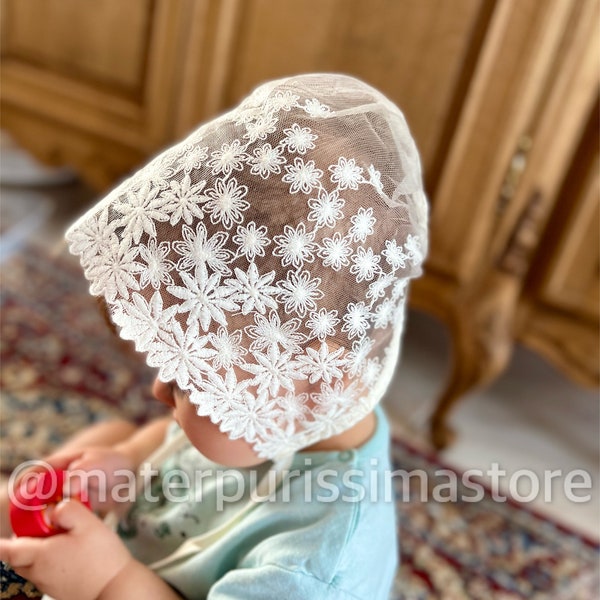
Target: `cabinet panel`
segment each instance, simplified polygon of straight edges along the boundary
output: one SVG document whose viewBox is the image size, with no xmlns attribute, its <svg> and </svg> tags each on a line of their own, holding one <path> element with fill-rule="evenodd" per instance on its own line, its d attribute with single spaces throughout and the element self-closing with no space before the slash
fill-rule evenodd
<svg viewBox="0 0 600 600">
<path fill-rule="evenodd" d="M 99 0 L 92 3 L 78 0 L 4 0 L 2 14 L 2 84 L 0 88 L 2 107 L 2 126 L 7 128 L 15 138 L 42 160 L 51 164 L 65 163 L 77 168 L 95 187 L 106 188 L 152 153 L 172 139 L 176 97 L 185 59 L 185 36 L 189 28 L 188 3 L 165 0 L 131 0 L 126 7 L 118 0 Z M 114 155 L 124 160 L 121 165 L 111 157 L 102 157 L 98 150 L 112 147 Z M 41 135 L 34 134 L 34 121 Z M 86 155 L 79 153 L 85 147 Z"/>
<path fill-rule="evenodd" d="M 600 222 L 599 180 L 596 159 L 594 171 L 590 171 L 589 175 L 585 182 L 582 198 L 578 201 L 576 212 L 567 224 L 564 235 L 555 248 L 556 258 L 551 267 L 550 276 L 542 291 L 542 296 L 545 301 L 565 310 L 573 312 L 598 322 L 600 307 L 600 249 L 598 243 L 598 226 Z"/>
<path fill-rule="evenodd" d="M 518 340 L 543 356 L 561 370 L 585 387 L 596 388 L 600 385 L 600 352 L 597 327 L 592 327 L 588 324 L 574 318 L 570 315 L 548 308 L 542 304 L 532 306 L 528 314 L 526 327 L 519 335 Z"/>
<path fill-rule="evenodd" d="M 30 63 L 68 77 L 74 76 L 100 84 L 120 87 L 130 92 L 138 92 L 141 88 L 144 72 L 144 62 L 147 51 L 152 2 L 148 0 L 128 0 L 125 12 L 122 2 L 107 0 L 96 1 L 92 4 L 78 0 L 8 0 L 3 6 L 3 56 Z"/>
<path fill-rule="evenodd" d="M 547 305 L 599 324 L 600 318 L 600 244 L 599 236 L 600 212 L 600 174 L 598 169 L 600 162 L 600 106 L 597 101 L 593 106 L 576 153 L 561 189 L 555 212 L 540 246 L 541 261 L 537 268 L 541 273 L 534 295 Z"/>
</svg>

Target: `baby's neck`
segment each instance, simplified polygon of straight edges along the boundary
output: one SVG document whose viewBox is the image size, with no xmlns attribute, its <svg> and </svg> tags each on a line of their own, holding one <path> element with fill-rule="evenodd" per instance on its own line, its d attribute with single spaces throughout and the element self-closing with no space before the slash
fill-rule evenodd
<svg viewBox="0 0 600 600">
<path fill-rule="evenodd" d="M 349 429 L 339 434 L 318 442 L 304 449 L 303 452 L 327 451 L 339 451 L 355 449 L 361 446 L 369 440 L 375 432 L 377 421 L 375 414 L 371 412 L 359 422 Z"/>
</svg>

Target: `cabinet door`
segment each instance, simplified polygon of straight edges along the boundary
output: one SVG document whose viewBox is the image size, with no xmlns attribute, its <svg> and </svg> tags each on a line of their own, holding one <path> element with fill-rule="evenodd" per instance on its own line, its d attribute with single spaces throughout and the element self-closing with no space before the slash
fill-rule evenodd
<svg viewBox="0 0 600 600">
<path fill-rule="evenodd" d="M 179 74 L 175 66 L 184 62 L 178 39 L 185 25 L 182 3 L 157 0 L 106 0 L 91 3 L 78 0 L 4 0 L 2 6 L 2 80 L 1 93 L 3 124 L 32 151 L 48 162 L 71 163 L 100 186 L 109 184 L 125 169 L 165 142 L 172 128 L 174 85 Z"/>
<path fill-rule="evenodd" d="M 521 327 L 518 335 L 521 340 L 541 353 L 583 384 L 596 385 L 600 384 L 600 341 L 598 335 L 600 324 L 600 244 L 599 236 L 600 210 L 599 142 L 600 120 L 600 107 L 597 101 L 592 108 L 569 170 L 563 182 L 552 214 L 538 246 L 522 301 Z"/>
<path fill-rule="evenodd" d="M 558 240 L 554 250 L 556 254 L 551 263 L 548 276 L 543 285 L 540 296 L 541 300 L 556 307 L 598 324 L 600 307 L 600 253 L 598 227 L 600 223 L 600 180 L 598 170 L 598 153 L 596 152 L 583 181 L 579 196 L 574 198 L 570 195 L 567 201 L 575 205 L 573 212 L 564 224 L 565 230 Z"/>
<path fill-rule="evenodd" d="M 569 84 L 570 72 L 579 70 L 577 63 L 589 61 L 597 50 L 589 41 L 597 37 L 598 1 L 531 0 L 507 1 L 496 4 L 460 116 L 436 192 L 431 221 L 431 250 L 428 269 L 461 286 L 468 285 L 494 263 L 493 249 L 505 241 L 497 238 L 498 232 L 506 234 L 514 224 L 514 218 L 528 201 L 517 193 L 508 200 L 503 194 L 503 185 L 517 155 L 524 152 L 523 139 L 531 140 L 530 158 L 534 151 L 545 158 L 535 165 L 528 159 L 525 173 L 548 182 L 542 184 L 544 196 L 549 199 L 556 194 L 558 184 L 568 164 L 570 149 L 578 134 L 576 125 L 570 129 L 572 121 L 579 119 L 577 101 L 558 88 Z M 560 136 L 547 134 L 544 140 L 539 132 L 539 119 L 549 113 L 564 130 Z M 594 80 L 578 83 L 584 90 L 584 95 L 596 85 Z M 560 106 L 549 106 L 550 99 L 559 98 L 568 101 Z"/>
</svg>

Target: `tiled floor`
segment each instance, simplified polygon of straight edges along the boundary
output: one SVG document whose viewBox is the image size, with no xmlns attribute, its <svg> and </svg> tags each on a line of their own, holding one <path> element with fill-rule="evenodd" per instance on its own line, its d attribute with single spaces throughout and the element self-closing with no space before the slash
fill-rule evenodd
<svg viewBox="0 0 600 600">
<path fill-rule="evenodd" d="M 489 389 L 475 393 L 461 402 L 453 414 L 452 421 L 458 433 L 457 442 L 443 454 L 443 460 L 461 469 L 479 469 L 485 473 L 495 464 L 507 474 L 499 478 L 503 489 L 511 478 L 525 485 L 517 492 L 525 496 L 530 492 L 530 476 L 519 472 L 523 469 L 531 470 L 543 485 L 532 506 L 594 537 L 600 537 L 599 443 L 600 405 L 598 392 L 583 390 L 572 384 L 540 358 L 524 349 L 518 348 L 506 373 Z M 425 422 L 445 379 L 450 347 L 445 328 L 425 315 L 413 312 L 409 317 L 401 365 L 386 397 L 385 404 L 396 428 L 422 441 L 425 437 Z M 84 209 L 94 195 L 76 182 L 47 188 L 24 189 L 18 186 L 4 187 L 0 190 L 0 226 L 15 205 L 34 207 L 45 202 L 52 211 L 44 214 L 45 224 L 31 223 L 33 229 L 27 233 L 52 247 L 51 252 L 60 247 L 60 238 L 66 224 Z M 582 503 L 570 501 L 562 490 L 567 474 L 576 469 L 584 469 L 593 481 L 592 490 L 576 490 L 575 495 L 591 494 L 591 500 Z M 552 471 L 561 471 L 550 486 L 543 487 L 544 475 Z M 544 490 L 552 495 L 552 502 L 544 502 Z M 3 147 L 3 172 L 6 168 L 6 151 Z M 0 254 L 6 255 L 7 249 L 0 244 Z"/>
</svg>

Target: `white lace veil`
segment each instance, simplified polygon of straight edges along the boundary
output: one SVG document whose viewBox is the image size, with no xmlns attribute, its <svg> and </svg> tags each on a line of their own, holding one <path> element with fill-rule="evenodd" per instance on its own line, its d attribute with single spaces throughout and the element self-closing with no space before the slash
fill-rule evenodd
<svg viewBox="0 0 600 600">
<path fill-rule="evenodd" d="M 379 402 L 392 376 L 399 352 L 408 280 L 420 275 L 427 244 L 427 207 L 417 150 L 400 110 L 376 90 L 355 78 L 333 74 L 313 74 L 282 79 L 261 85 L 234 110 L 200 127 L 182 142 L 168 149 L 123 183 L 70 227 L 67 236 L 71 252 L 79 256 L 92 294 L 103 296 L 122 337 L 131 340 L 164 382 L 175 381 L 189 396 L 199 415 L 207 415 L 232 439 L 244 437 L 263 458 L 278 458 L 347 429 L 363 418 Z"/>
</svg>

